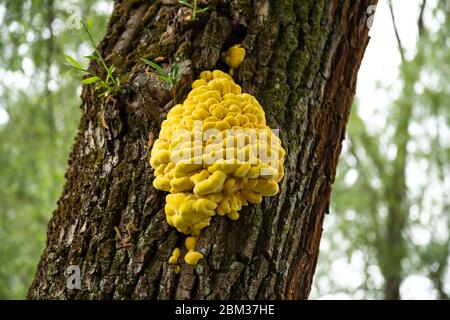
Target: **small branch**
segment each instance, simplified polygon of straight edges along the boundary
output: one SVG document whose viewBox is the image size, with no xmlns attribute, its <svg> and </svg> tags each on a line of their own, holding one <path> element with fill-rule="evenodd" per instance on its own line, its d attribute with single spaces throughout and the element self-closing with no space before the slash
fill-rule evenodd
<svg viewBox="0 0 450 320">
<path fill-rule="evenodd" d="M 52 143 L 54 142 L 55 132 L 56 130 L 55 125 L 54 114 L 53 99 L 52 94 L 49 87 L 49 83 L 51 79 L 51 68 L 53 60 L 54 44 L 54 36 L 53 32 L 52 23 L 54 19 L 54 0 L 47 0 L 46 5 L 47 13 L 46 11 L 47 28 L 49 29 L 50 35 L 47 41 L 46 69 L 45 70 L 45 97 L 47 109 L 47 118 L 49 130 L 50 132 L 49 137 Z"/>
<path fill-rule="evenodd" d="M 401 40 L 397 27 L 395 17 L 391 0 L 388 1 L 391 17 L 393 26 L 399 50 L 401 56 L 402 62 L 405 62 L 405 55 L 404 53 L 405 51 L 403 46 Z"/>
<path fill-rule="evenodd" d="M 427 1 L 428 0 L 423 0 L 420 8 L 420 12 L 418 20 L 418 30 L 419 38 L 420 40 L 423 36 L 425 32 L 425 28 L 423 20 L 424 13 Z"/>
</svg>

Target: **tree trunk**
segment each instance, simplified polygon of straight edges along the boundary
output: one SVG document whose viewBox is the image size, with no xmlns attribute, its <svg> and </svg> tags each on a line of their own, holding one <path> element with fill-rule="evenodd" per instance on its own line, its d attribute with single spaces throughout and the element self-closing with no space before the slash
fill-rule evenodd
<svg viewBox="0 0 450 320">
<path fill-rule="evenodd" d="M 27 296 L 32 299 L 273 299 L 306 299 L 309 294 L 317 260 L 324 216 L 329 207 L 330 193 L 356 83 L 357 74 L 368 40 L 367 7 L 377 1 L 279 0 L 266 1 L 230 0 L 209 1 L 209 10 L 196 21 L 189 21 L 190 10 L 174 1 L 141 1 L 123 0 L 116 2 L 106 36 L 98 47 L 110 64 L 114 64 L 126 91 L 118 96 L 101 101 L 91 86 L 84 86 L 82 96 L 82 117 L 75 143 L 71 152 L 64 190 L 48 226 L 47 245 L 39 263 L 35 279 Z M 280 137 L 287 152 L 284 178 L 280 183 L 280 192 L 276 197 L 266 198 L 261 205 L 251 205 L 243 209 L 237 222 L 215 216 L 210 226 L 204 229 L 197 244 L 206 254 L 196 267 L 183 264 L 178 275 L 167 262 L 174 247 L 180 246 L 185 237 L 167 224 L 164 212 L 165 193 L 152 188 L 153 172 L 148 162 L 150 146 L 158 134 L 169 107 L 173 105 L 172 95 L 159 87 L 140 59 L 163 57 L 161 64 L 177 62 L 188 67 L 176 89 L 177 103 L 183 100 L 189 90 L 191 81 L 203 70 L 228 69 L 220 60 L 220 53 L 236 43 L 241 43 L 247 52 L 244 62 L 235 73 L 235 81 L 243 87 L 243 91 L 254 95 L 263 106 L 270 128 L 280 128 Z M 71 265 L 79 265 L 81 273 L 81 289 L 67 289 L 67 268 Z M 100 65 L 92 63 L 91 70 L 102 73 Z"/>
</svg>

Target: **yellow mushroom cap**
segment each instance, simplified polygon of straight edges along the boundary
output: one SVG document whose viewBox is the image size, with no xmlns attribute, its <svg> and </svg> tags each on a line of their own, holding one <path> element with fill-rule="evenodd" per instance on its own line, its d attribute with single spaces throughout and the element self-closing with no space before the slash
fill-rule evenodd
<svg viewBox="0 0 450 320">
<path fill-rule="evenodd" d="M 197 238 L 193 237 L 187 237 L 185 241 L 185 245 L 186 249 L 191 250 L 195 250 L 195 249 L 197 242 Z"/>
<path fill-rule="evenodd" d="M 180 254 L 180 250 L 179 248 L 175 248 L 172 253 L 171 257 L 169 259 L 169 264 L 177 264 L 178 262 L 178 261 Z"/>
<path fill-rule="evenodd" d="M 203 259 L 203 254 L 202 254 L 199 252 L 193 251 L 191 251 L 187 253 L 184 259 L 185 259 L 185 262 L 190 265 L 197 265 L 198 261 L 201 259 Z"/>
<path fill-rule="evenodd" d="M 243 61 L 245 57 L 245 50 L 240 44 L 236 44 L 228 49 L 223 55 L 223 59 L 226 64 L 232 69 L 237 69 Z"/>
</svg>

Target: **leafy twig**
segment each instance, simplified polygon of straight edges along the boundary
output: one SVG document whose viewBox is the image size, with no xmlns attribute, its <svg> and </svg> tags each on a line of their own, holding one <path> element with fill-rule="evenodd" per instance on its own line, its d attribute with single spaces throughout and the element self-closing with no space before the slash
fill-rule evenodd
<svg viewBox="0 0 450 320">
<path fill-rule="evenodd" d="M 65 56 L 70 66 L 74 69 L 81 72 L 88 77 L 83 79 L 82 83 L 87 85 L 91 84 L 95 84 L 95 88 L 100 92 L 99 97 L 105 97 L 114 94 L 121 91 L 122 89 L 119 78 L 114 76 L 115 65 L 108 66 L 106 62 L 97 48 L 94 41 L 90 30 L 92 26 L 92 22 L 89 18 L 82 22 L 82 26 L 84 31 L 87 35 L 90 43 L 94 50 L 94 54 L 92 55 L 85 56 L 87 59 L 99 61 L 105 70 L 106 72 L 106 77 L 104 80 L 97 75 L 89 71 L 85 68 L 75 59 L 69 55 L 65 54 Z"/>
<path fill-rule="evenodd" d="M 147 64 L 154 69 L 155 69 L 158 75 L 158 80 L 162 81 L 165 85 L 165 89 L 169 90 L 170 91 L 173 87 L 179 80 L 180 79 L 179 66 L 177 63 L 173 63 L 170 67 L 171 68 L 167 71 L 156 63 L 150 60 L 143 58 L 144 59 L 140 59 Z"/>
<path fill-rule="evenodd" d="M 202 8 L 198 8 L 197 5 L 197 0 L 193 0 L 193 3 L 188 2 L 190 1 L 184 0 L 179 0 L 178 2 L 183 5 L 192 9 L 193 12 L 191 20 L 194 21 L 197 19 L 197 15 L 198 15 L 207 11 L 208 9 L 208 7 Z"/>
</svg>

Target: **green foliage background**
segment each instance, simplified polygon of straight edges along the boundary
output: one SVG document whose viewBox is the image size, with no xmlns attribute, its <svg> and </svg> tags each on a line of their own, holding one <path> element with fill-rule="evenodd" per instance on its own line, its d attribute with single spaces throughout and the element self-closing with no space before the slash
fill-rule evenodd
<svg viewBox="0 0 450 320">
<path fill-rule="evenodd" d="M 446 1 L 412 1 L 407 3 L 399 1 L 397 11 L 390 7 L 392 11 L 400 16 L 405 5 L 417 5 L 419 10 L 416 28 L 418 36 L 414 50 L 406 50 L 400 35 L 397 41 L 401 58 L 397 83 L 379 83 L 377 91 L 391 98 L 387 105 L 375 107 L 377 114 L 384 122 L 383 127 L 377 127 L 372 119 L 362 118 L 363 108 L 373 107 L 368 105 L 362 106 L 356 101 L 351 113 L 347 137 L 338 167 L 336 181 L 333 188 L 331 215 L 325 219 L 324 233 L 315 284 L 316 296 L 337 295 L 342 298 L 360 298 L 393 299 L 411 297 L 424 297 L 438 299 L 449 299 L 450 293 L 450 138 L 450 50 L 450 3 Z M 344 285 L 344 274 L 333 273 L 334 266 L 341 270 L 354 268 L 355 277 Z M 402 286 L 408 280 L 426 287 L 425 292 L 411 292 Z"/>
<path fill-rule="evenodd" d="M 334 188 L 331 214 L 326 217 L 322 249 L 314 285 L 315 297 L 344 293 L 352 298 L 389 298 L 394 293 L 388 288 L 391 283 L 401 283 L 411 274 L 421 275 L 431 282 L 435 298 L 448 299 L 450 292 L 450 274 L 448 263 L 450 252 L 449 160 L 450 150 L 449 132 L 450 122 L 449 95 L 450 55 L 449 51 L 450 9 L 445 1 L 437 1 L 436 5 L 427 9 L 427 13 L 437 21 L 438 27 L 430 31 L 425 24 L 414 55 L 403 60 L 399 72 L 400 93 L 393 98 L 386 113 L 386 127 L 377 129 L 361 117 L 357 101 L 352 112 L 346 144 L 342 155 Z M 77 74 L 68 75 L 64 52 L 82 61 L 82 56 L 92 53 L 81 29 L 68 29 L 73 23 L 78 9 L 83 17 L 91 17 L 97 42 L 104 34 L 112 2 L 103 0 L 79 0 L 65 1 L 43 0 L 0 0 L 0 112 L 8 115 L 8 121 L 0 125 L 0 299 L 23 299 L 33 278 L 37 262 L 45 244 L 46 225 L 62 189 L 68 155 L 73 142 L 80 115 L 80 80 Z M 354 279 L 360 279 L 355 285 L 341 282 L 340 274 L 332 274 L 333 264 L 340 259 L 345 259 L 350 264 L 355 259 L 360 260 Z M 428 178 L 420 182 L 408 179 L 410 170 L 419 170 Z M 427 232 L 431 235 L 426 243 L 416 243 L 413 235 L 418 232 Z M 391 84 L 382 84 L 378 89 L 388 94 L 393 91 Z"/>
<path fill-rule="evenodd" d="M 97 42 L 104 34 L 112 5 L 111 1 L 96 1 L 82 0 L 78 1 L 26 0 L 1 0 L 0 5 L 0 78 L 4 79 L 0 84 L 0 107 L 6 111 L 9 117 L 8 122 L 0 126 L 0 299 L 23 298 L 33 278 L 37 262 L 43 250 L 46 238 L 46 225 L 62 189 L 68 156 L 74 138 L 81 113 L 79 106 L 80 78 L 75 74 L 67 74 L 69 69 L 63 53 L 69 53 L 83 61 L 82 55 L 86 55 L 91 53 L 85 36 L 80 29 L 67 29 L 73 26 L 78 12 L 83 16 L 90 16 L 94 22 L 93 27 Z"/>
</svg>

